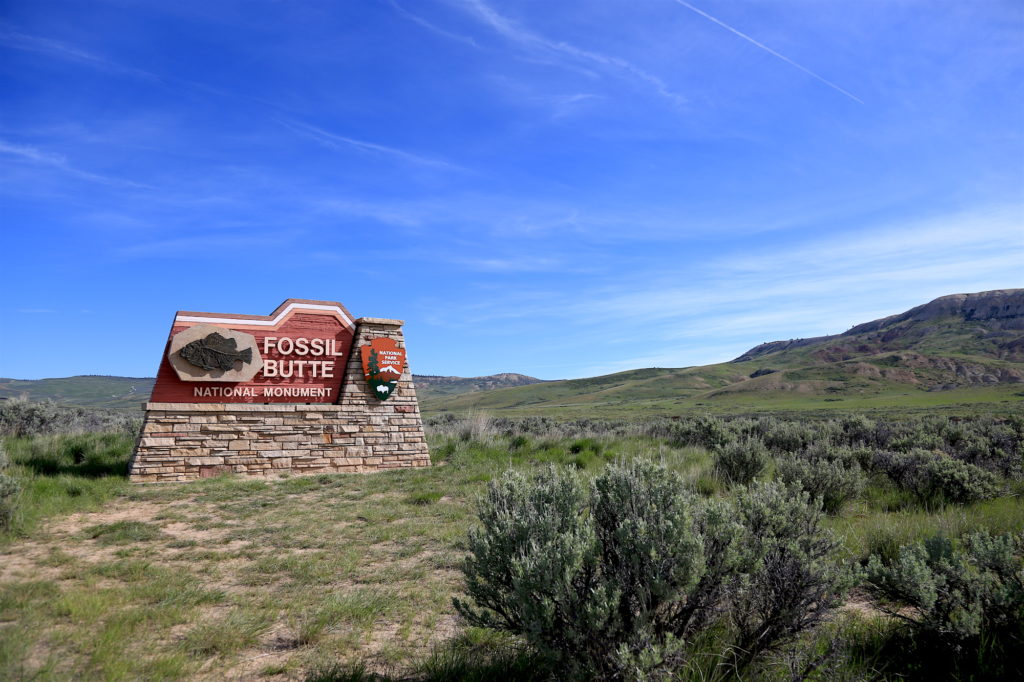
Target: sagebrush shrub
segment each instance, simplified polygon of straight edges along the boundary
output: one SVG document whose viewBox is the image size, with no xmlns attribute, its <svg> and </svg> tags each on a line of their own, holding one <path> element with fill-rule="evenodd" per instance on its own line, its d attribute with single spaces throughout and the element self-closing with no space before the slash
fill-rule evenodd
<svg viewBox="0 0 1024 682">
<path fill-rule="evenodd" d="M 994 474 L 974 465 L 948 457 L 937 457 L 926 462 L 913 473 L 908 483 L 913 494 L 923 501 L 938 501 L 942 503 L 966 504 L 995 497 L 1001 492 L 998 479 Z"/>
<path fill-rule="evenodd" d="M 949 504 L 967 504 L 997 496 L 1002 488 L 998 476 L 976 466 L 938 453 L 917 449 L 906 453 L 878 452 L 875 456 L 872 466 L 882 471 L 895 483 L 912 494 L 919 504 L 929 508 Z"/>
<path fill-rule="evenodd" d="M 703 501 L 690 494 L 678 475 L 648 461 L 612 464 L 589 485 L 577 474 L 550 468 L 533 477 L 512 471 L 490 484 L 479 504 L 480 526 L 469 533 L 469 555 L 463 567 L 470 601 L 454 600 L 457 611 L 471 624 L 520 634 L 545 657 L 555 660 L 565 675 L 592 674 L 599 679 L 638 678 L 683 667 L 695 636 L 713 625 L 723 628 L 735 653 L 730 664 L 742 667 L 812 624 L 833 607 L 848 582 L 827 560 L 837 545 L 818 526 L 820 513 L 803 494 L 794 495 L 780 485 L 761 486 L 742 493 L 738 502 Z"/>
<path fill-rule="evenodd" d="M 740 441 L 733 441 L 716 451 L 714 457 L 714 471 L 719 478 L 727 483 L 747 485 L 753 481 L 756 476 L 762 472 L 768 461 L 767 449 L 760 440 L 750 438 Z"/>
<path fill-rule="evenodd" d="M 591 636 L 602 629 L 610 614 L 609 598 L 597 585 L 597 539 L 591 518 L 582 518 L 587 493 L 579 477 L 550 467 L 531 479 L 519 472 L 509 471 L 500 480 L 489 483 L 486 497 L 477 505 L 481 527 L 471 531 L 468 540 L 469 555 L 463 568 L 467 592 L 476 606 L 457 600 L 454 607 L 468 621 L 476 625 L 523 634 L 538 651 L 559 653 L 565 651 L 563 663 L 568 667 L 602 657 L 592 649 Z"/>
<path fill-rule="evenodd" d="M 139 415 L 60 404 L 49 400 L 38 402 L 20 400 L 0 400 L 0 435 L 17 437 L 34 435 L 88 432 L 123 431 L 135 435 L 141 427 L 141 419 Z"/>
<path fill-rule="evenodd" d="M 942 657 L 952 654 L 967 665 L 979 665 L 990 673 L 1005 674 L 1010 671 L 1002 668 L 1020 655 L 1024 642 L 1024 536 L 1008 534 L 992 536 L 985 530 L 964 537 L 959 549 L 947 538 L 937 537 L 923 543 L 902 547 L 896 560 L 888 564 L 872 555 L 867 568 L 868 582 L 878 594 L 896 603 L 884 608 L 911 628 L 924 652 Z"/>
<path fill-rule="evenodd" d="M 782 485 L 768 484 L 753 489 L 738 498 L 736 508 L 739 520 L 744 529 L 737 547 L 740 569 L 730 582 L 728 614 L 736 630 L 735 655 L 742 661 L 749 662 L 763 652 L 820 622 L 830 610 L 840 604 L 845 590 L 853 584 L 855 576 L 850 569 L 837 569 L 831 556 L 840 544 L 820 529 L 821 514 L 806 493 L 797 495 Z"/>
<path fill-rule="evenodd" d="M 845 417 L 840 420 L 840 427 L 843 435 L 842 440 L 848 445 L 871 444 L 877 423 L 865 416 L 860 414 L 853 414 Z"/>
<path fill-rule="evenodd" d="M 773 452 L 786 453 L 793 453 L 802 451 L 821 436 L 811 426 L 787 421 L 772 420 L 763 437 L 764 444 Z"/>
<path fill-rule="evenodd" d="M 830 448 L 826 446 L 818 450 L 812 449 L 800 455 L 793 455 L 779 459 L 777 465 L 777 475 L 787 486 L 805 491 L 813 499 L 819 501 L 825 512 L 831 515 L 837 514 L 846 502 L 860 494 L 866 483 L 866 476 L 860 466 L 855 452 L 845 448 Z"/>
<path fill-rule="evenodd" d="M 712 450 L 720 448 L 735 439 L 735 435 L 724 421 L 711 415 L 702 415 L 695 418 L 674 422 L 671 429 L 670 443 L 677 446 L 697 446 Z"/>
</svg>

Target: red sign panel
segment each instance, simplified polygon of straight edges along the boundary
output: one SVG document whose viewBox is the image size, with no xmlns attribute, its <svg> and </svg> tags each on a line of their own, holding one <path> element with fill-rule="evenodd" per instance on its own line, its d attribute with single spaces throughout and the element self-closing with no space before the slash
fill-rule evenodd
<svg viewBox="0 0 1024 682">
<path fill-rule="evenodd" d="M 336 302 L 289 299 L 268 316 L 181 312 L 176 314 L 151 398 L 152 402 L 203 403 L 335 403 L 338 399 L 355 332 L 355 322 L 344 306 Z"/>
</svg>

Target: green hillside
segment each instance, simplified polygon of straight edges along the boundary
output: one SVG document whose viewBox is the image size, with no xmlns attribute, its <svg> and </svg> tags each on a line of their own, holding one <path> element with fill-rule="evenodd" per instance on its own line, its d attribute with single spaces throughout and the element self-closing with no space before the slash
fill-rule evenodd
<svg viewBox="0 0 1024 682">
<path fill-rule="evenodd" d="M 731 362 L 686 368 L 648 368 L 583 379 L 544 382 L 518 373 L 469 378 L 413 375 L 421 405 L 426 413 L 481 411 L 510 415 L 615 416 L 674 414 L 688 410 L 733 412 L 759 410 L 867 410 L 879 408 L 933 409 L 945 406 L 1024 405 L 1024 288 L 945 296 L 903 313 L 855 326 L 839 335 L 771 342 L 754 347 Z M 0 398 L 48 399 L 81 406 L 136 411 L 149 396 L 154 379 L 101 376 L 80 376 L 57 379 L 28 380 L 0 379 Z"/>
<path fill-rule="evenodd" d="M 692 409 L 711 411 L 825 409 L 923 408 L 988 404 L 1024 403 L 1024 289 L 946 296 L 901 314 L 856 326 L 841 335 L 765 343 L 727 363 L 676 369 L 640 369 L 592 378 L 547 383 L 422 401 L 426 412 L 483 410 L 506 414 L 560 414 L 564 416 L 626 415 L 631 413 L 670 414 Z"/>
<path fill-rule="evenodd" d="M 501 388 L 542 383 L 542 380 L 520 374 L 510 373 L 503 373 L 492 375 L 466 378 L 453 376 L 413 375 L 413 380 L 419 400 L 483 391 L 489 391 Z"/>
<path fill-rule="evenodd" d="M 85 375 L 69 377 L 28 380 L 0 378 L 0 399 L 23 399 L 33 401 L 51 400 L 62 403 L 85 407 L 124 410 L 140 410 L 143 402 L 149 399 L 155 379 L 109 376 Z M 519 374 L 500 374 L 473 378 L 418 375 L 413 376 L 418 396 L 421 400 L 444 396 L 452 396 L 469 392 L 486 391 L 508 386 L 516 386 L 539 383 L 541 380 Z"/>
<path fill-rule="evenodd" d="M 148 400 L 154 383 L 154 378 L 140 378 L 92 375 L 85 375 L 62 378 L 51 378 L 36 380 L 25 380 L 0 378 L 0 399 L 24 399 L 32 401 L 52 400 L 57 402 L 89 407 L 124 410 L 140 410 L 142 403 Z"/>
</svg>

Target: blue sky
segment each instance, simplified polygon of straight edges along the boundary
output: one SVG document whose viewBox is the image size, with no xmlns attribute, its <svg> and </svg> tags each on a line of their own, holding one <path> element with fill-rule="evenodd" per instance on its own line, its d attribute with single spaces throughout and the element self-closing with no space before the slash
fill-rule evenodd
<svg viewBox="0 0 1024 682">
<path fill-rule="evenodd" d="M 762 341 L 834 333 L 945 294 L 1024 286 L 1024 5 L 1017 1 L 625 1 L 368 0 L 357 2 L 171 2 L 6 0 L 0 4 L 0 188 L 3 230 L 0 377 L 32 378 L 78 374 L 154 375 L 175 310 L 266 314 L 288 297 L 342 301 L 355 315 L 404 318 L 412 368 L 419 373 L 471 376 L 511 370 L 549 379 L 588 376 L 644 366 L 684 366 L 729 360 Z"/>
</svg>

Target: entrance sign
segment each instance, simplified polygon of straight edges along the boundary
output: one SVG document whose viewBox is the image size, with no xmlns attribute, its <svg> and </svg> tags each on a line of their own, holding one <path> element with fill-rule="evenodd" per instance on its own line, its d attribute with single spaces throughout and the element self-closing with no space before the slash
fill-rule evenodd
<svg viewBox="0 0 1024 682">
<path fill-rule="evenodd" d="M 162 353 L 153 392 L 129 469 L 132 482 L 186 481 L 226 473 L 252 475 L 360 472 L 431 465 L 400 320 L 352 316 L 340 302 L 289 299 L 267 316 L 188 312 L 176 313 Z"/>
<path fill-rule="evenodd" d="M 334 403 L 338 401 L 345 367 L 355 334 L 355 324 L 350 314 L 341 304 L 290 298 L 268 316 L 230 315 L 213 313 L 179 312 L 173 322 L 165 358 L 159 369 L 152 397 L 154 402 Z"/>
<path fill-rule="evenodd" d="M 365 379 L 371 390 L 371 394 L 380 400 L 385 400 L 393 394 L 405 366 L 405 350 L 398 347 L 395 341 L 389 338 L 375 338 L 367 345 L 362 345 L 360 349 Z"/>
</svg>

